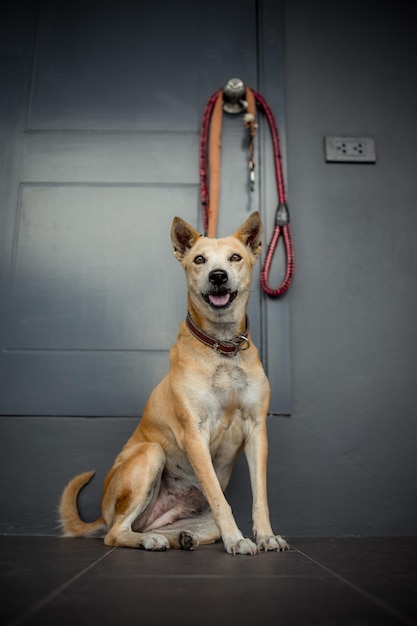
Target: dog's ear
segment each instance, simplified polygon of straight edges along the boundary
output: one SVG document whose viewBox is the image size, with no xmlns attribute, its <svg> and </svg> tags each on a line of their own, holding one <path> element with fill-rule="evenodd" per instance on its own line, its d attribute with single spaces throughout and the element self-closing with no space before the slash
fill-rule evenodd
<svg viewBox="0 0 417 626">
<path fill-rule="evenodd" d="M 174 217 L 171 230 L 171 239 L 175 257 L 180 261 L 182 260 L 187 252 L 195 243 L 200 236 L 200 234 L 184 220 L 179 217 Z"/>
<path fill-rule="evenodd" d="M 262 249 L 263 224 L 259 212 L 253 212 L 245 222 L 233 235 L 249 248 L 255 257 L 258 257 Z"/>
</svg>

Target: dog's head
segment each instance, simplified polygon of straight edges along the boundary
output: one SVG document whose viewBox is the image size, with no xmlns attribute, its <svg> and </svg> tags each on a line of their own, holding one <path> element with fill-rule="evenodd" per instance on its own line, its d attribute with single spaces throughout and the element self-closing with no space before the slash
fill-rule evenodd
<svg viewBox="0 0 417 626">
<path fill-rule="evenodd" d="M 219 239 L 203 237 L 185 221 L 178 217 L 174 218 L 171 231 L 171 237 L 175 255 L 186 271 L 189 296 L 199 311 L 203 306 L 208 313 L 213 312 L 220 314 L 225 313 L 237 307 L 246 307 L 250 286 L 252 279 L 253 267 L 261 251 L 263 227 L 259 212 L 252 213 L 242 226 L 231 236 Z"/>
</svg>

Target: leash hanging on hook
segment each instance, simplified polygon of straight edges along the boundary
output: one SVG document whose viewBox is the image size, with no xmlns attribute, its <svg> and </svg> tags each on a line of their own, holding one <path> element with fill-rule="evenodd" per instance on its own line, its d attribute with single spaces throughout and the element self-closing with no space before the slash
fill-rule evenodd
<svg viewBox="0 0 417 626">
<path fill-rule="evenodd" d="M 244 125 L 249 131 L 249 174 L 250 190 L 254 191 L 255 179 L 254 142 L 257 127 L 256 120 L 256 112 L 258 108 L 266 117 L 271 134 L 278 195 L 278 206 L 276 212 L 274 229 L 261 270 L 260 277 L 261 286 L 265 293 L 272 297 L 282 296 L 288 289 L 292 282 L 295 264 L 293 243 L 291 235 L 289 213 L 283 176 L 278 128 L 273 114 L 267 102 L 258 92 L 245 86 L 240 79 L 235 78 L 228 81 L 225 87 L 219 89 L 210 96 L 203 111 L 200 135 L 200 190 L 204 229 L 207 236 L 216 237 L 219 203 L 222 123 L 223 110 L 228 113 L 237 114 L 244 112 Z M 270 287 L 269 278 L 272 263 L 281 235 L 284 243 L 286 264 L 284 278 L 277 288 Z"/>
</svg>

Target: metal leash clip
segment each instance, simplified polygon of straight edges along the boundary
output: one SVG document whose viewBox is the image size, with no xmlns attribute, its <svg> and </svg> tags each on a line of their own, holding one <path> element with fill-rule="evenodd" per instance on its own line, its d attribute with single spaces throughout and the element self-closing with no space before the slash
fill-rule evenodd
<svg viewBox="0 0 417 626">
<path fill-rule="evenodd" d="M 247 90 L 243 81 L 238 78 L 230 78 L 223 89 L 223 110 L 230 114 L 237 114 L 244 113 L 244 125 L 249 131 L 249 150 L 250 154 L 249 163 L 249 181 L 250 189 L 253 193 L 255 186 L 255 164 L 253 156 L 253 142 L 256 128 L 254 112 L 249 112 L 250 107 L 247 98 Z"/>
</svg>

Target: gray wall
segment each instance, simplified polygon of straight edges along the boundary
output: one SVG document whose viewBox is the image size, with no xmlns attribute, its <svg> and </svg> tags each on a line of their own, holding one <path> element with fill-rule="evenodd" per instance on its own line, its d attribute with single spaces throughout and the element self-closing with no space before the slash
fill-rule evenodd
<svg viewBox="0 0 417 626">
<path fill-rule="evenodd" d="M 416 245 L 416 148 L 417 144 L 416 41 L 410 3 L 396 3 L 395 7 L 354 1 L 348 3 L 299 0 L 286 1 L 285 42 L 286 141 L 289 198 L 296 251 L 296 277 L 289 296 L 291 302 L 294 412 L 291 418 L 269 418 L 270 451 L 269 482 L 271 516 L 276 530 L 287 535 L 372 534 L 414 535 L 417 528 L 417 508 L 415 491 L 417 430 L 415 422 L 417 391 L 415 365 L 417 346 Z M 8 432 L 7 448 L 15 450 L 14 468 L 3 468 L 1 477 L 2 507 L 19 500 L 18 517 L 4 529 L 8 532 L 24 532 L 35 526 L 39 532 L 53 532 L 52 510 L 65 480 L 76 472 L 97 467 L 97 481 L 82 497 L 83 512 L 90 517 L 96 516 L 102 478 L 112 459 L 135 426 L 135 419 L 104 419 L 5 418 L 0 423 L 0 439 Z M 377 165 L 325 164 L 323 153 L 324 135 L 374 135 L 378 154 Z M 240 462 L 228 493 L 237 517 L 245 531 L 250 529 L 250 497 L 245 464 Z M 33 445 L 23 451 L 20 445 L 22 428 Z M 24 507 L 26 498 L 33 501 L 33 493 L 41 504 L 38 509 Z"/>
<path fill-rule="evenodd" d="M 416 177 L 417 155 L 417 48 L 411 3 L 381 4 L 353 1 L 345 2 L 290 0 L 286 1 L 286 109 L 289 194 L 297 261 L 296 278 L 291 291 L 294 411 L 291 419 L 271 423 L 272 489 L 275 493 L 274 476 L 280 487 L 272 497 L 272 510 L 280 512 L 282 531 L 291 534 L 415 534 L 417 530 L 416 478 L 417 474 L 417 384 L 416 367 L 417 345 L 417 196 Z M 325 164 L 323 153 L 324 135 L 374 135 L 379 159 L 376 165 Z"/>
</svg>

